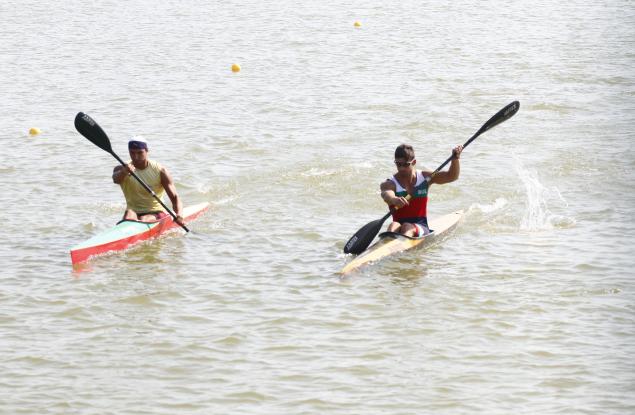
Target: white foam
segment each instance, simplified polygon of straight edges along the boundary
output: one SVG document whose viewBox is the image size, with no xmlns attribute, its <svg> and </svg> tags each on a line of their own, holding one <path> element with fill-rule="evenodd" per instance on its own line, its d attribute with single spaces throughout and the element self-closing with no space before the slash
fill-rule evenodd
<svg viewBox="0 0 635 415">
<path fill-rule="evenodd" d="M 507 199 L 502 197 L 498 197 L 492 204 L 485 204 L 475 203 L 470 206 L 470 211 L 477 210 L 483 213 L 487 214 L 495 212 L 505 207 L 508 203 Z"/>
<path fill-rule="evenodd" d="M 301 173 L 302 176 L 307 177 L 314 177 L 329 176 L 338 174 L 338 171 L 335 169 L 328 169 L 312 168 L 310 169 L 305 171 Z"/>
</svg>

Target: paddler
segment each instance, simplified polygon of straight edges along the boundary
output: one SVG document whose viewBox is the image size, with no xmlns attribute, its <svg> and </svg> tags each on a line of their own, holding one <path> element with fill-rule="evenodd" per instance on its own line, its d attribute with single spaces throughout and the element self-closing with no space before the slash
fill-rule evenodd
<svg viewBox="0 0 635 415">
<path fill-rule="evenodd" d="M 387 231 L 400 233 L 407 236 L 416 237 L 424 236 L 430 232 L 427 221 L 427 213 L 428 191 L 431 184 L 444 184 L 452 182 L 458 179 L 460 171 L 460 164 L 459 159 L 463 148 L 460 144 L 452 150 L 453 157 L 448 171 L 441 171 L 433 175 L 432 171 L 422 170 L 417 172 L 415 154 L 412 145 L 402 144 L 395 149 L 394 162 L 398 171 L 380 185 L 382 199 L 388 204 L 392 213 L 393 221 L 388 227 Z"/>
<path fill-rule="evenodd" d="M 180 224 L 184 224 L 182 215 L 183 207 L 170 174 L 161 164 L 148 158 L 148 142 L 143 137 L 135 136 L 127 143 L 131 161 L 125 166 L 118 165 L 114 168 L 112 178 L 114 183 L 120 185 L 126 200 L 126 210 L 122 220 L 133 220 L 145 222 L 152 222 L 169 215 L 161 205 L 131 174 L 132 171 L 147 184 L 161 200 L 166 192 L 171 201 L 174 212 L 177 217 L 176 222 Z"/>
</svg>

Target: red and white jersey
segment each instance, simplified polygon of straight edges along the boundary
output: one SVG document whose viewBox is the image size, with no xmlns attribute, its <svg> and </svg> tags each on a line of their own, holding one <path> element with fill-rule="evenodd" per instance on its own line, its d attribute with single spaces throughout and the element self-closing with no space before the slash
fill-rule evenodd
<svg viewBox="0 0 635 415">
<path fill-rule="evenodd" d="M 393 220 L 397 222 L 410 222 L 414 223 L 427 218 L 428 187 L 431 177 L 425 177 L 421 171 L 416 171 L 416 182 L 414 187 L 414 191 L 409 201 L 409 205 L 395 210 L 393 205 L 391 207 Z M 395 194 L 399 197 L 405 197 L 409 194 L 399 182 L 394 175 L 388 179 L 394 183 L 396 188 Z"/>
</svg>

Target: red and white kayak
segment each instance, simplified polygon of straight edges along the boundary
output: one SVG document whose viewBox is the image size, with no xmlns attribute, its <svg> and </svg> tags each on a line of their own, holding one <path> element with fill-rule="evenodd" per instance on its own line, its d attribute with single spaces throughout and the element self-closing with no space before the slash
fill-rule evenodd
<svg viewBox="0 0 635 415">
<path fill-rule="evenodd" d="M 122 251 L 142 241 L 155 238 L 169 230 L 180 226 L 173 220 L 172 216 L 168 215 L 160 220 L 153 222 L 127 221 L 123 221 L 107 231 L 93 237 L 84 242 L 73 247 L 70 252 L 72 263 L 77 264 L 84 262 L 94 256 L 104 254 L 109 252 Z M 199 204 L 187 207 L 183 209 L 183 215 L 185 222 L 191 222 L 206 211 L 209 207 L 209 203 L 205 202 Z"/>
<path fill-rule="evenodd" d="M 391 255 L 411 249 L 415 247 L 424 247 L 432 245 L 442 240 L 444 236 L 452 231 L 460 222 L 463 216 L 463 211 L 457 211 L 452 213 L 429 221 L 430 234 L 417 238 L 409 237 L 393 232 L 385 232 L 379 235 L 379 241 L 372 245 L 364 252 L 349 262 L 340 272 L 340 274 L 347 274 L 363 266 Z"/>
</svg>

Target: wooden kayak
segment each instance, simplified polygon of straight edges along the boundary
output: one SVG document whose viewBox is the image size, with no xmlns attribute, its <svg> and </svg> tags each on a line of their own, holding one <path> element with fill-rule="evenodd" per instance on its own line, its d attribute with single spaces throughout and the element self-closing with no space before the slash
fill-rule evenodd
<svg viewBox="0 0 635 415">
<path fill-rule="evenodd" d="M 122 221 L 112 228 L 81 243 L 73 247 L 70 252 L 72 264 L 78 264 L 86 261 L 93 256 L 126 249 L 142 241 L 155 238 L 173 228 L 179 228 L 178 224 L 174 222 L 172 216 L 168 215 L 160 220 L 152 222 L 128 221 L 130 220 Z M 205 212 L 209 207 L 209 203 L 206 202 L 184 208 L 183 215 L 186 223 L 192 221 Z"/>
<path fill-rule="evenodd" d="M 404 236 L 398 233 L 390 232 L 386 232 L 379 234 L 380 240 L 371 246 L 364 252 L 353 259 L 340 271 L 340 274 L 347 274 L 371 262 L 379 260 L 390 255 L 411 249 L 418 246 L 423 247 L 429 246 L 439 241 L 459 224 L 463 216 L 463 211 L 461 210 L 429 221 L 428 225 L 432 232 L 425 236 L 416 238 Z"/>
</svg>

